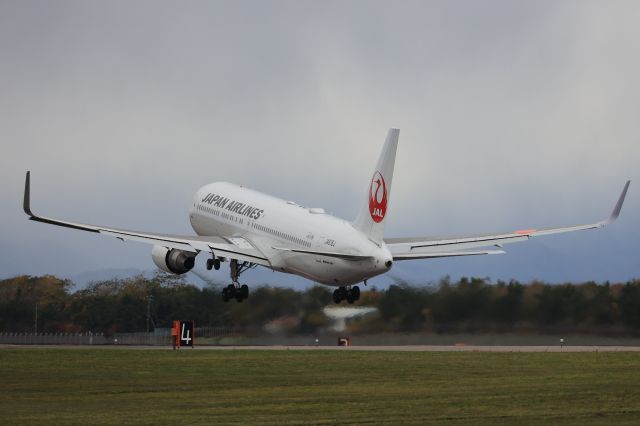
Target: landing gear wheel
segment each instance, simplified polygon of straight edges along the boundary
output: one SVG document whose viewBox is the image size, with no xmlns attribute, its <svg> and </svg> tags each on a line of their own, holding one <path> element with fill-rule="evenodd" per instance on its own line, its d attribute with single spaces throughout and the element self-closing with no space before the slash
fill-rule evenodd
<svg viewBox="0 0 640 426">
<path fill-rule="evenodd" d="M 342 300 L 339 288 L 333 291 L 333 300 L 335 304 L 340 304 L 340 303 Z"/>
<path fill-rule="evenodd" d="M 249 289 L 247 285 L 243 285 L 235 289 L 236 290 L 235 297 L 237 301 L 237 302 L 241 302 L 249 297 Z"/>
<path fill-rule="evenodd" d="M 224 302 L 226 302 L 232 299 L 237 297 L 237 293 L 235 286 L 231 284 L 223 288 L 222 293 L 222 297 Z"/>
<path fill-rule="evenodd" d="M 347 298 L 348 293 L 346 288 L 344 287 L 340 287 L 339 289 L 341 300 L 346 300 Z"/>
<path fill-rule="evenodd" d="M 354 300 L 355 301 L 359 300 L 360 296 L 360 290 L 358 286 L 353 286 L 351 290 Z"/>
<path fill-rule="evenodd" d="M 352 304 L 360 298 L 360 290 L 358 286 L 354 286 L 348 290 L 346 287 L 340 287 L 333 292 L 332 296 L 334 303 L 339 304 L 343 300 L 347 300 L 348 304 Z"/>
<path fill-rule="evenodd" d="M 206 262 L 206 269 L 209 270 L 216 269 L 214 270 L 219 270 L 220 268 L 220 259 L 216 258 L 211 258 L 213 259 L 207 259 Z"/>
<path fill-rule="evenodd" d="M 333 295 L 333 299 L 334 303 L 338 304 L 343 300 L 347 299 L 348 301 L 348 297 L 350 293 L 345 287 L 339 287 L 338 289 L 334 290 Z M 352 303 L 354 302 L 349 302 Z"/>
</svg>

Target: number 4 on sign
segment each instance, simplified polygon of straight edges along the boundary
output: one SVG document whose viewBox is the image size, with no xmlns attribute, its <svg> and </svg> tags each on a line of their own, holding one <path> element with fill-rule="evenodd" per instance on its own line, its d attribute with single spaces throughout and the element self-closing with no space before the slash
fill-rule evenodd
<svg viewBox="0 0 640 426">
<path fill-rule="evenodd" d="M 182 325 L 181 336 L 181 340 L 187 343 L 185 344 L 188 345 L 189 345 L 191 340 L 190 333 L 190 329 L 187 329 L 186 332 L 186 337 L 185 334 L 185 328 L 186 324 L 184 322 Z"/>
</svg>

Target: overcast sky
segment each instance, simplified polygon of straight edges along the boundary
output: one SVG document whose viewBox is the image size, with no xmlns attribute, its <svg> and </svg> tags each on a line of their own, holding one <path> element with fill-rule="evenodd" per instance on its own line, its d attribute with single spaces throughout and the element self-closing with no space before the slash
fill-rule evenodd
<svg viewBox="0 0 640 426">
<path fill-rule="evenodd" d="M 640 276 L 639 172 L 640 52 L 640 2 L 634 1 L 312 1 L 55 1 L 0 1 L 0 236 L 3 248 L 0 258 L 0 277 L 21 273 L 70 275 L 101 268 L 153 269 L 150 247 L 27 221 L 21 209 L 25 170 L 32 170 L 32 206 L 37 213 L 95 224 L 169 233 L 192 233 L 188 221 L 189 200 L 196 189 L 209 182 L 225 179 L 351 219 L 355 216 L 389 126 L 401 129 L 386 235 L 392 236 L 468 234 L 589 222 L 607 217 L 626 179 L 634 179 L 619 222 L 609 228 L 507 246 L 508 255 L 485 258 L 406 262 L 394 265 L 393 276 L 415 281 L 449 274 L 548 280 L 623 280 Z"/>
</svg>

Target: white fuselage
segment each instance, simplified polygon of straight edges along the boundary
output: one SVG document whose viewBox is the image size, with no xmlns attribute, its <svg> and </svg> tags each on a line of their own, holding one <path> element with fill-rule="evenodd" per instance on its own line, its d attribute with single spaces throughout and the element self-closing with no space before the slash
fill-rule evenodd
<svg viewBox="0 0 640 426">
<path fill-rule="evenodd" d="M 195 232 L 201 236 L 225 235 L 244 238 L 268 257 L 273 270 L 300 275 L 314 281 L 333 286 L 348 286 L 386 272 L 391 268 L 392 255 L 384 244 L 379 245 L 370 240 L 345 220 L 332 216 L 319 209 L 311 209 L 243 187 L 224 182 L 215 182 L 201 188 L 195 193 L 190 213 L 190 221 Z M 321 255 L 316 252 L 334 252 L 369 257 L 364 259 L 354 260 Z M 289 250 L 298 250 L 307 252 L 294 252 Z"/>
</svg>

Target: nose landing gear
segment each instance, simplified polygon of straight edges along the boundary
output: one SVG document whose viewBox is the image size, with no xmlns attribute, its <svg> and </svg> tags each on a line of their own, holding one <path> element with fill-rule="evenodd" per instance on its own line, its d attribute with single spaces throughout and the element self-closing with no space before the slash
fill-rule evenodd
<svg viewBox="0 0 640 426">
<path fill-rule="evenodd" d="M 215 257 L 211 259 L 207 259 L 206 264 L 206 266 L 207 270 L 216 269 L 214 270 L 219 270 L 220 268 L 220 259 Z"/>
<path fill-rule="evenodd" d="M 351 286 L 348 288 L 343 286 L 333 291 L 333 299 L 334 303 L 339 304 L 343 300 L 347 300 L 348 304 L 352 304 L 360 298 L 360 290 L 358 286 Z"/>
</svg>

